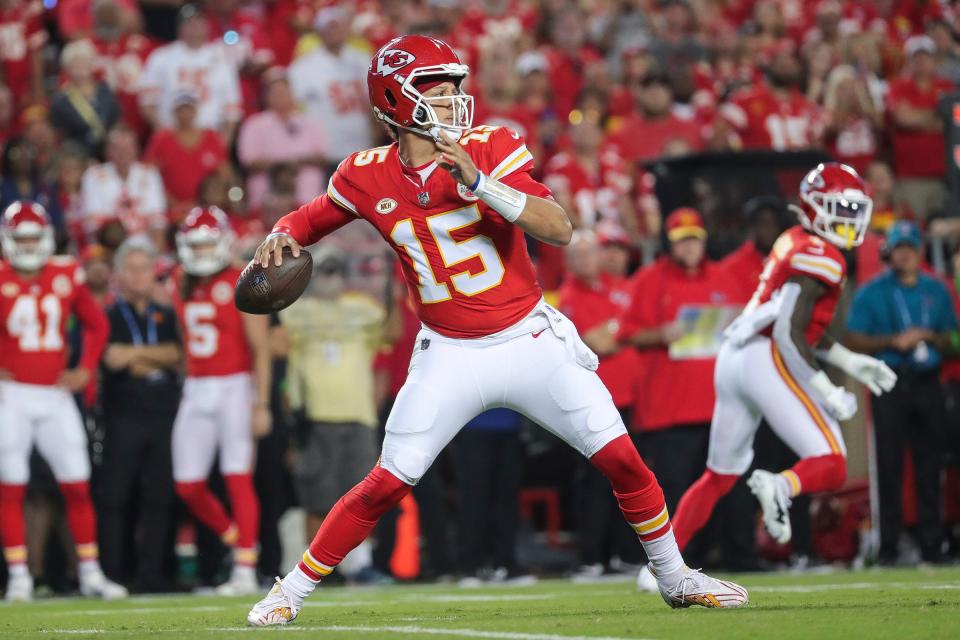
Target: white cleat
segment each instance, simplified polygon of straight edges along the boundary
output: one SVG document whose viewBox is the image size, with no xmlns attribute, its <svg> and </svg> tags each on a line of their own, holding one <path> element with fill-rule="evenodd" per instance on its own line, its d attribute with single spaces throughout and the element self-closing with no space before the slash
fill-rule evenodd
<svg viewBox="0 0 960 640">
<path fill-rule="evenodd" d="M 216 594 L 222 596 L 248 596 L 258 594 L 261 588 L 257 580 L 256 572 L 253 568 L 247 567 L 239 568 L 235 567 L 228 581 L 216 587 Z"/>
<path fill-rule="evenodd" d="M 738 608 L 746 605 L 749 600 L 747 591 L 742 587 L 732 582 L 715 579 L 697 570 L 685 568 L 686 573 L 675 586 L 670 588 L 660 583 L 659 590 L 665 602 L 673 608 L 684 608 L 696 605 L 708 608 Z"/>
<path fill-rule="evenodd" d="M 276 578 L 276 582 L 267 595 L 252 608 L 247 617 L 248 624 L 252 626 L 281 626 L 292 622 L 297 616 L 301 608 L 301 603 L 297 603 L 294 599 L 284 591 L 282 582 L 280 578 Z"/>
<path fill-rule="evenodd" d="M 110 580 L 101 572 L 97 572 L 81 579 L 80 588 L 81 595 L 85 597 L 94 597 L 106 600 L 117 600 L 126 599 L 129 595 L 127 589 L 121 585 Z"/>
<path fill-rule="evenodd" d="M 10 576 L 8 580 L 5 601 L 13 603 L 20 603 L 31 602 L 33 598 L 34 581 L 31 575 L 27 574 L 24 575 Z"/>
<path fill-rule="evenodd" d="M 763 522 L 766 529 L 773 539 L 782 544 L 789 542 L 792 536 L 789 508 L 791 504 L 790 498 L 776 474 L 764 470 L 756 469 L 747 481 L 747 485 L 760 504 L 763 514 Z"/>
<path fill-rule="evenodd" d="M 640 570 L 637 577 L 636 583 L 638 592 L 659 593 L 660 589 L 656 578 L 650 570 L 648 565 L 644 565 Z"/>
</svg>

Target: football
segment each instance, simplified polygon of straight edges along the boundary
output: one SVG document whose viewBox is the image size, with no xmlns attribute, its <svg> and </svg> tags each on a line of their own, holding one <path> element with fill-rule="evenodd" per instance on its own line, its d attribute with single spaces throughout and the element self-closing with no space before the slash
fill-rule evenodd
<svg viewBox="0 0 960 640">
<path fill-rule="evenodd" d="M 281 310 L 292 304 L 305 290 L 311 278 L 313 261 L 311 253 L 305 249 L 301 250 L 298 257 L 294 257 L 290 247 L 282 247 L 283 261 L 278 267 L 272 259 L 266 268 L 252 261 L 245 267 L 236 283 L 234 297 L 236 307 L 243 312 L 253 314 L 267 314 Z"/>
</svg>

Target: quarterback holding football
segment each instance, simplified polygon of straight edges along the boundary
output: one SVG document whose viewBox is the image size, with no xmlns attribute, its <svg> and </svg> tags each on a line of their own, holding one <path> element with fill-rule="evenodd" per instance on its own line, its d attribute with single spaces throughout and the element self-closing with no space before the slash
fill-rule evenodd
<svg viewBox="0 0 960 640">
<path fill-rule="evenodd" d="M 716 580 L 686 566 L 677 547 L 659 484 L 637 453 L 609 393 L 597 377 L 597 357 L 582 342 L 571 321 L 544 301 L 526 248 L 525 234 L 554 245 L 568 244 L 573 229 L 566 213 L 553 199 L 549 189 L 531 177 L 532 157 L 520 135 L 504 127 L 472 126 L 473 98 L 461 86 L 469 71 L 447 43 L 426 36 L 403 36 L 386 43 L 372 58 L 367 79 L 373 112 L 392 132 L 393 144 L 352 154 L 334 172 L 326 193 L 279 220 L 254 257 L 262 265 L 281 263 L 284 246 L 294 253 L 358 218 L 373 226 L 397 253 L 422 326 L 411 360 L 409 376 L 389 415 L 380 461 L 366 477 L 336 503 L 299 563 L 247 614 L 250 625 L 284 625 L 298 616 L 305 598 L 372 529 L 383 514 L 406 496 L 445 446 L 471 418 L 493 407 L 508 407 L 522 413 L 578 450 L 609 479 L 621 510 L 643 544 L 663 598 L 671 606 L 739 607 L 747 603 L 747 591 L 733 583 Z"/>
</svg>

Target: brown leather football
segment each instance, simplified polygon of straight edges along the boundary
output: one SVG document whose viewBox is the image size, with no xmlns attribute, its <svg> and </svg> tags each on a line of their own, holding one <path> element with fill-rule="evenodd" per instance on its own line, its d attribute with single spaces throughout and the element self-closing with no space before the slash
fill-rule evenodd
<svg viewBox="0 0 960 640">
<path fill-rule="evenodd" d="M 311 278 L 313 261 L 311 253 L 305 249 L 301 249 L 299 257 L 294 258 L 290 247 L 282 247 L 283 260 L 280 266 L 276 266 L 272 257 L 268 266 L 264 268 L 258 263 L 251 262 L 243 270 L 236 283 L 234 299 L 236 307 L 241 311 L 252 314 L 267 314 L 281 310 L 289 306 L 304 292 Z"/>
</svg>

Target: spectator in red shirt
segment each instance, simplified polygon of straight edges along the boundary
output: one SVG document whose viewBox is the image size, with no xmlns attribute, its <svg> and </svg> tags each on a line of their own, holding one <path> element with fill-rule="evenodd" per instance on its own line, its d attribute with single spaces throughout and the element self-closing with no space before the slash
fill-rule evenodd
<svg viewBox="0 0 960 640">
<path fill-rule="evenodd" d="M 777 196 L 759 196 L 748 201 L 743 208 L 743 218 L 747 226 L 747 238 L 740 247 L 728 255 L 719 263 L 741 286 L 741 300 L 747 301 L 755 291 L 766 259 L 778 237 L 789 226 L 787 216 L 785 203 Z"/>
<path fill-rule="evenodd" d="M 804 96 L 800 89 L 802 69 L 793 46 L 789 41 L 782 41 L 772 52 L 768 52 L 769 60 L 765 67 L 766 82 L 737 92 L 730 101 L 721 106 L 720 113 L 722 118 L 716 123 L 718 127 L 732 127 L 731 143 L 734 148 L 788 150 L 809 148 L 818 144 L 821 132 L 821 113 L 819 108 Z"/>
<path fill-rule="evenodd" d="M 150 130 L 140 111 L 137 92 L 141 74 L 147 58 L 155 47 L 148 37 L 134 31 L 137 21 L 128 8 L 123 8 L 118 0 L 99 0 L 93 4 L 92 16 L 93 22 L 90 39 L 99 54 L 96 63 L 98 77 L 112 88 L 121 106 L 121 119 L 135 130 L 141 140 L 145 140 Z"/>
<path fill-rule="evenodd" d="M 601 355 L 598 374 L 609 391 L 626 424 L 631 424 L 630 415 L 634 400 L 637 354 L 631 347 L 620 348 L 609 338 L 615 334 L 618 318 L 629 305 L 629 287 L 626 278 L 605 273 L 602 269 L 602 254 L 595 235 L 591 230 L 576 230 L 566 250 L 567 275 L 558 295 L 559 308 L 574 323 L 585 342 Z M 609 567 L 614 557 L 621 557 L 632 546 L 630 532 L 622 526 L 618 507 L 609 490 L 609 482 L 584 459 L 578 466 L 575 489 L 577 507 L 579 574 L 586 577 L 599 577 Z"/>
<path fill-rule="evenodd" d="M 42 50 L 47 41 L 47 33 L 42 24 L 43 4 L 40 0 L 0 0 L 0 33 L 2 37 L 0 44 L 0 65 L 3 80 L 10 90 L 21 108 L 29 104 L 44 101 L 43 82 L 43 67 Z"/>
<path fill-rule="evenodd" d="M 638 111 L 625 118 L 620 122 L 618 130 L 611 136 L 611 142 L 616 145 L 627 160 L 632 163 L 653 159 L 662 155 L 669 144 L 676 140 L 682 140 L 691 151 L 703 148 L 703 141 L 700 125 L 693 120 L 683 119 L 673 112 L 674 95 L 668 78 L 664 74 L 652 73 L 641 81 L 637 92 Z"/>
<path fill-rule="evenodd" d="M 246 115 L 256 112 L 260 87 L 260 75 L 274 62 L 275 54 L 271 48 L 264 25 L 253 15 L 241 8 L 239 0 L 207 0 L 204 4 L 205 16 L 209 26 L 209 39 L 222 45 L 227 57 L 235 66 L 240 77 L 240 84 L 244 111 Z"/>
<path fill-rule="evenodd" d="M 643 375 L 637 386 L 634 420 L 641 427 L 644 456 L 656 473 L 664 492 L 668 509 L 673 509 L 685 489 L 697 479 L 705 462 L 714 399 L 713 372 L 716 352 L 719 348 L 719 319 L 714 323 L 709 318 L 715 312 L 734 318 L 741 305 L 742 287 L 727 271 L 705 257 L 706 232 L 701 214 L 691 208 L 680 208 L 670 213 L 665 223 L 670 252 L 638 273 L 632 281 L 632 302 L 621 318 L 616 338 L 622 344 L 640 349 Z"/>
<path fill-rule="evenodd" d="M 849 65 L 841 65 L 833 69 L 827 77 L 824 93 L 825 122 L 824 141 L 827 149 L 836 160 L 852 166 L 862 175 L 876 156 L 879 144 L 879 133 L 883 123 L 883 111 L 874 101 L 866 78 Z"/>
<path fill-rule="evenodd" d="M 168 208 L 171 221 L 175 223 L 197 202 L 199 185 L 206 176 L 215 172 L 228 174 L 230 170 L 227 157 L 227 150 L 220 134 L 212 129 L 201 129 L 196 126 L 198 96 L 191 89 L 180 90 L 173 100 L 175 127 L 157 131 L 151 139 L 145 152 L 144 160 L 156 166 L 162 176 L 168 200 Z"/>
<path fill-rule="evenodd" d="M 581 13 L 574 9 L 567 9 L 558 14 L 555 18 L 550 32 L 552 45 L 544 51 L 550 68 L 548 74 L 555 98 L 553 105 L 557 118 L 564 122 L 573 108 L 583 85 L 583 76 L 585 67 L 600 59 L 599 55 L 585 43 L 586 37 L 584 19 Z"/>
<path fill-rule="evenodd" d="M 888 99 L 888 108 L 893 125 L 892 131 L 895 173 L 900 177 L 900 192 L 913 212 L 923 218 L 941 207 L 945 192 L 944 178 L 945 168 L 944 120 L 937 110 L 941 96 L 954 88 L 950 82 L 936 77 L 935 46 L 929 36 L 912 36 L 905 42 L 904 51 L 908 59 L 904 75 L 891 82 Z"/>
</svg>

